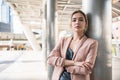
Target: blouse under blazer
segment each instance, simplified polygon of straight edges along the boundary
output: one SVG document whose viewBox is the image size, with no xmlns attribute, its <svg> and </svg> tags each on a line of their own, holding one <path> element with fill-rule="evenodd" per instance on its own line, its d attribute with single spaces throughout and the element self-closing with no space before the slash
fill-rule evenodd
<svg viewBox="0 0 120 80">
<path fill-rule="evenodd" d="M 95 40 L 91 38 L 88 38 L 85 36 L 84 35 L 78 43 L 78 45 L 76 45 L 77 47 L 74 53 L 72 60 L 78 62 L 83 62 L 84 60 L 84 64 L 88 65 L 86 66 L 85 66 L 81 64 L 80 65 L 82 66 L 69 66 L 67 69 L 67 70 L 70 74 L 71 78 L 71 80 L 90 80 L 90 74 L 92 71 L 95 61 L 97 54 L 98 42 Z M 62 38 L 59 42 L 51 52 L 49 55 L 47 59 L 47 63 L 53 66 L 54 66 L 54 72 L 53 70 L 52 80 L 59 80 L 60 76 L 63 71 L 64 64 L 66 56 L 66 52 L 68 48 L 73 37 L 70 37 L 66 38 Z"/>
</svg>

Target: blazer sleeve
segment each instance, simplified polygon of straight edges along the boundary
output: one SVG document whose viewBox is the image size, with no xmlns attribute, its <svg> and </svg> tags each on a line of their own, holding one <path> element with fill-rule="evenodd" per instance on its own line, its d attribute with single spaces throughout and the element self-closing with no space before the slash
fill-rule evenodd
<svg viewBox="0 0 120 80">
<path fill-rule="evenodd" d="M 65 59 L 61 57 L 61 46 L 63 43 L 63 37 L 54 48 L 50 53 L 47 59 L 47 63 L 53 66 L 64 66 L 64 63 Z"/>
<path fill-rule="evenodd" d="M 83 64 L 80 65 L 82 66 L 71 66 L 67 67 L 67 71 L 73 74 L 81 74 L 86 75 L 91 73 L 96 59 L 97 54 L 98 42 L 96 41 L 94 41 L 91 45 L 89 49 L 89 51 L 87 55 L 86 59 Z"/>
</svg>

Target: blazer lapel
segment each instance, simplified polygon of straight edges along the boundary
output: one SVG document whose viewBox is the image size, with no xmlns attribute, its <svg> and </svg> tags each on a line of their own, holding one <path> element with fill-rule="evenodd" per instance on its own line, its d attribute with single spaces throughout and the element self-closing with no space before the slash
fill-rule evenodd
<svg viewBox="0 0 120 80">
<path fill-rule="evenodd" d="M 87 37 L 85 36 L 83 36 L 80 41 L 79 41 L 74 53 L 73 58 L 74 59 L 78 51 L 82 45 L 87 39 Z"/>
<path fill-rule="evenodd" d="M 69 46 L 72 39 L 72 37 L 69 38 L 68 37 L 66 41 L 65 39 L 64 46 L 64 51 L 63 52 L 64 56 L 62 57 L 66 58 L 66 53 Z"/>
</svg>

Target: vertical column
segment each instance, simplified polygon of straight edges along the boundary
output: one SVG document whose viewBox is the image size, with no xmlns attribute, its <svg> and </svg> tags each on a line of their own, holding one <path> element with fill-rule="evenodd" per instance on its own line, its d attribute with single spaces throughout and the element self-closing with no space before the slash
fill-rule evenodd
<svg viewBox="0 0 120 80">
<path fill-rule="evenodd" d="M 111 60 L 112 60 L 111 45 L 111 25 L 112 17 L 111 12 L 112 14 L 111 9 L 112 11 L 111 6 L 111 0 L 83 0 L 83 9 L 87 14 L 89 23 L 87 35 L 89 36 L 97 39 L 99 43 L 98 53 L 96 62 L 95 67 L 93 71 L 93 74 L 91 76 L 92 79 L 90 80 L 112 80 L 112 70 L 111 63 L 112 65 Z"/>
<path fill-rule="evenodd" d="M 47 32 L 46 19 L 47 8 L 47 4 L 45 0 L 44 0 L 43 5 L 43 12 L 42 25 L 42 54 L 44 58 L 43 58 L 45 63 L 45 67 L 47 67 L 47 33 L 46 35 Z"/>
<path fill-rule="evenodd" d="M 58 23 L 58 13 L 56 11 L 55 16 L 55 43 L 57 43 L 59 39 L 59 35 L 58 30 L 59 32 Z"/>
<path fill-rule="evenodd" d="M 48 41 L 47 39 L 48 43 L 48 47 L 47 45 L 48 49 L 47 47 L 47 53 L 48 55 L 53 48 L 54 48 L 55 42 L 55 26 L 54 28 L 55 22 L 54 24 L 55 20 L 55 5 L 56 7 L 55 3 L 56 5 L 56 0 L 47 0 L 47 35 Z M 53 71 L 53 67 L 52 67 L 48 65 L 48 80 L 51 80 L 52 73 Z"/>
</svg>

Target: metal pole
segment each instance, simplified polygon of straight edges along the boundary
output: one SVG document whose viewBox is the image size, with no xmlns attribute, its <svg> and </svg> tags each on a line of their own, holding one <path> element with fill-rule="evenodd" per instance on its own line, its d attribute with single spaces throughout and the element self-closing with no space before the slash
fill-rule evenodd
<svg viewBox="0 0 120 80">
<path fill-rule="evenodd" d="M 99 42 L 98 54 L 95 66 L 93 72 L 93 74 L 91 76 L 91 80 L 112 80 L 112 61 L 111 44 L 111 29 L 112 17 L 111 12 L 112 14 L 111 9 L 112 11 L 111 6 L 111 0 L 83 0 L 83 10 L 87 13 L 89 25 L 88 28 L 87 35 L 91 37 L 96 38 Z"/>
<path fill-rule="evenodd" d="M 47 39 L 48 43 L 48 44 L 47 48 L 48 46 L 47 50 L 47 54 L 49 54 L 52 49 L 54 48 L 55 42 L 55 26 L 54 28 L 55 22 L 55 9 L 56 5 L 54 4 L 56 4 L 56 0 L 47 0 L 47 37 L 48 41 Z M 48 67 L 48 80 L 51 80 L 53 70 L 53 66 L 52 68 L 49 64 Z"/>
<path fill-rule="evenodd" d="M 43 60 L 45 64 L 45 68 L 47 69 L 47 33 L 46 35 L 47 31 L 46 19 L 47 5 L 46 1 L 44 1 L 43 4 L 43 8 L 44 10 L 42 12 L 43 15 L 41 16 L 43 16 L 42 21 L 42 54 L 44 58 L 43 59 L 45 60 Z"/>
</svg>

